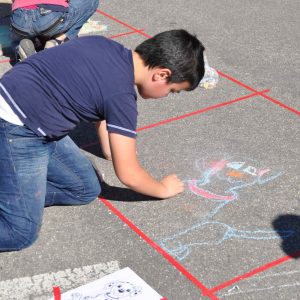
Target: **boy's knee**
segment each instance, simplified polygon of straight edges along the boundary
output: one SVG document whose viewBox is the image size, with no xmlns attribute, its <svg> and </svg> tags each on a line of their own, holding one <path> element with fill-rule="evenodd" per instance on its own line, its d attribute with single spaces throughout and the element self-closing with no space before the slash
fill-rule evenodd
<svg viewBox="0 0 300 300">
<path fill-rule="evenodd" d="M 85 195 L 85 200 L 86 198 L 85 202 L 89 203 L 96 199 L 99 196 L 101 192 L 101 187 L 98 181 L 91 190 Z"/>
<path fill-rule="evenodd" d="M 91 15 L 93 15 L 96 11 L 99 5 L 99 0 L 90 0 L 89 3 L 88 13 Z"/>
<path fill-rule="evenodd" d="M 99 0 L 91 0 L 94 11 L 95 10 L 98 8 L 99 4 Z"/>
<path fill-rule="evenodd" d="M 17 251 L 22 250 L 31 246 L 36 241 L 37 237 L 38 236 L 33 237 L 35 236 L 28 236 L 30 237 L 26 237 L 26 240 L 17 242 L 15 243 L 13 251 Z"/>
<path fill-rule="evenodd" d="M 26 248 L 30 246 L 36 241 L 38 236 L 39 228 L 35 223 L 29 222 L 27 228 L 14 228 L 12 224 L 10 227 L 10 231 L 9 233 L 10 239 L 5 241 L 4 245 L 1 246 L 2 249 L 0 251 L 18 251 Z"/>
<path fill-rule="evenodd" d="M 101 187 L 98 178 L 96 177 L 97 178 L 96 180 L 92 180 L 89 185 L 85 187 L 85 192 L 79 196 L 79 200 L 78 204 L 79 204 L 83 205 L 88 204 L 94 200 L 99 196 L 101 192 Z"/>
</svg>

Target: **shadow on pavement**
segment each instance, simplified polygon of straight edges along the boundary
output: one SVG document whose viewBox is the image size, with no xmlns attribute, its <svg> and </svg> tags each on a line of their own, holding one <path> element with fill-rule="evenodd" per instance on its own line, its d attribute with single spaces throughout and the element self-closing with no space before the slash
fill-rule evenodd
<svg viewBox="0 0 300 300">
<path fill-rule="evenodd" d="M 294 231 L 293 235 L 291 237 L 287 238 L 283 238 L 282 241 L 281 246 L 283 251 L 288 255 L 296 259 L 300 259 L 300 216 L 287 214 L 288 215 L 279 215 L 272 223 L 273 227 L 277 232 L 279 234 L 285 230 L 290 230 Z"/>
<path fill-rule="evenodd" d="M 104 182 L 102 182 L 101 185 L 102 189 L 101 196 L 102 197 L 108 200 L 115 201 L 129 202 L 144 201 L 155 201 L 159 200 L 159 199 L 144 195 L 135 192 L 129 189 L 124 187 L 124 188 L 120 187 L 110 186 Z"/>
</svg>

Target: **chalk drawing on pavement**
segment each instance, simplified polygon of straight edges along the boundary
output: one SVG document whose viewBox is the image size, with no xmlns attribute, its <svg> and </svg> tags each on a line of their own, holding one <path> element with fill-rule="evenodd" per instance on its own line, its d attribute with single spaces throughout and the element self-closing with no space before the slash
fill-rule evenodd
<svg viewBox="0 0 300 300">
<path fill-rule="evenodd" d="M 292 235 L 295 231 L 291 230 L 280 231 L 280 237 L 276 231 L 264 228 L 258 228 L 254 230 L 241 230 L 220 221 L 215 221 L 215 218 L 222 209 L 228 205 L 234 205 L 242 197 L 243 189 L 248 189 L 256 185 L 265 185 L 269 182 L 278 179 L 284 172 L 267 168 L 261 168 L 258 163 L 252 160 L 238 160 L 220 159 L 218 160 L 200 160 L 196 162 L 196 167 L 200 174 L 198 179 L 192 179 L 186 180 L 189 190 L 194 194 L 208 201 L 213 201 L 215 204 L 214 208 L 203 218 L 196 223 L 187 228 L 180 230 L 174 234 L 163 239 L 160 243 L 161 247 L 178 260 L 183 260 L 191 253 L 193 248 L 205 245 L 219 245 L 229 239 L 240 239 L 267 240 L 281 238 L 286 238 Z"/>
</svg>

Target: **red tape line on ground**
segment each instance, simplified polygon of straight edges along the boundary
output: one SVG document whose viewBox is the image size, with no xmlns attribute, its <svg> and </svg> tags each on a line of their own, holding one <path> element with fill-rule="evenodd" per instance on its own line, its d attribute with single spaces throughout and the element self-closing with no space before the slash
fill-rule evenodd
<svg viewBox="0 0 300 300">
<path fill-rule="evenodd" d="M 61 300 L 61 292 L 59 287 L 53 287 L 53 292 L 54 300 Z"/>
<path fill-rule="evenodd" d="M 150 36 L 144 32 L 140 31 L 132 26 L 110 15 L 103 12 L 104 11 L 97 10 L 97 12 L 108 18 L 109 18 L 114 21 L 121 24 L 126 27 L 131 29 L 135 31 L 133 32 L 139 33 L 144 36 L 148 38 L 152 38 Z M 234 78 L 219 71 L 218 70 L 219 75 L 245 88 L 246 89 L 256 93 L 258 93 L 258 91 L 251 87 Z M 268 96 L 261 94 L 262 97 L 286 109 L 298 115 L 300 115 L 300 111 L 298 111 L 284 104 L 279 101 L 272 98 Z"/>
<path fill-rule="evenodd" d="M 114 17 L 98 9 L 97 8 L 97 12 L 102 15 L 122 25 L 134 31 L 135 32 L 139 33 L 144 36 L 148 38 L 150 38 L 152 37 L 148 35 L 142 31 L 141 31 L 134 27 Z"/>
<path fill-rule="evenodd" d="M 214 109 L 232 104 L 239 101 L 245 100 L 252 97 L 259 96 L 265 93 L 269 92 L 269 90 L 266 90 L 259 92 L 240 97 L 240 98 L 235 99 L 225 102 L 217 104 L 213 106 L 208 107 L 192 112 L 179 116 L 163 120 L 159 122 L 155 123 L 142 127 L 138 128 L 137 131 L 138 132 L 158 126 L 171 122 L 186 118 Z M 99 144 L 98 140 L 97 142 L 94 142 L 80 146 L 80 148 L 85 149 Z"/>
<path fill-rule="evenodd" d="M 300 115 L 300 111 L 298 111 L 286 105 L 279 101 L 272 98 L 267 95 L 263 94 L 261 94 L 262 97 L 284 108 L 298 115 Z M 223 73 L 219 71 L 218 70 L 219 75 L 241 86 L 251 91 L 256 92 L 256 90 L 245 84 L 230 76 Z"/>
<path fill-rule="evenodd" d="M 153 248 L 160 254 L 166 258 L 171 264 L 199 288 L 201 289 L 203 295 L 208 297 L 213 300 L 218 300 L 218 298 L 205 286 L 196 278 L 190 273 L 179 263 L 171 256 L 154 242 L 143 232 L 134 224 L 127 218 L 118 210 L 107 200 L 99 196 L 99 200 L 105 205 L 117 216 L 129 227 Z"/>
<path fill-rule="evenodd" d="M 255 89 L 241 82 L 234 78 L 219 71 L 218 70 L 218 74 L 223 77 L 235 83 L 240 86 L 244 87 L 244 88 L 253 92 L 258 92 Z"/>
<path fill-rule="evenodd" d="M 225 288 L 226 287 L 230 286 L 235 283 L 246 279 L 251 277 L 257 274 L 265 271 L 278 265 L 290 260 L 294 258 L 300 257 L 300 250 L 292 254 L 287 256 L 285 256 L 279 259 L 266 264 L 254 269 L 253 270 L 242 275 L 240 275 L 217 286 L 209 290 L 212 292 L 216 292 L 221 290 Z"/>
<path fill-rule="evenodd" d="M 281 102 L 270 97 L 266 95 L 262 95 L 262 97 L 282 107 L 283 108 L 284 108 L 298 115 L 300 115 L 300 111 L 298 111 L 286 105 Z"/>
<path fill-rule="evenodd" d="M 229 105 L 240 101 L 245 100 L 252 97 L 259 96 L 266 92 L 270 91 L 269 90 L 265 90 L 261 92 L 257 92 L 249 95 L 243 96 L 239 98 L 229 101 L 220 103 L 206 108 L 202 109 L 186 114 L 180 116 L 167 119 L 153 124 L 142 127 L 137 129 L 138 132 L 143 130 L 151 128 L 168 123 L 196 115 L 210 110 Z"/>
<path fill-rule="evenodd" d="M 197 114 L 201 113 L 205 111 L 226 105 L 252 97 L 257 95 L 261 96 L 270 101 L 277 104 L 286 109 L 299 115 L 300 112 L 264 94 L 266 91 L 260 92 L 256 91 L 255 89 L 245 84 L 230 76 L 218 71 L 219 75 L 255 93 L 253 94 L 230 101 L 225 103 L 214 106 L 188 114 L 178 117 L 173 118 L 140 128 L 137 130 L 140 131 L 173 121 L 188 117 Z M 222 289 L 236 282 L 252 276 L 269 268 L 273 267 L 290 259 L 291 259 L 291 256 L 287 256 L 278 260 L 255 269 L 252 271 L 234 278 L 208 291 L 204 285 L 205 291 L 203 294 L 204 296 L 208 292 L 214 292 Z M 136 32 L 139 31 L 135 28 L 99 10 L 98 11 L 99 13 L 127 27 L 132 29 Z M 129 223 L 125 222 L 126 224 L 139 234 L 136 230 L 128 224 L 133 224 L 127 219 Z M 170 256 L 168 254 L 164 255 L 160 250 L 154 247 L 158 252 L 162 254 L 170 261 L 166 256 Z M 108 206 L 109 202 L 102 198 L 102 202 Z M 149 36 L 145 33 L 141 31 L 141 34 L 149 38 L 152 36 Z M 118 216 L 122 219 L 126 217 L 122 215 Z M 299 255 L 300 251 L 293 255 Z M 216 297 L 213 293 L 211 296 Z M 171 256 L 170 259 L 174 259 Z M 151 243 L 149 244 L 153 247 Z M 148 243 L 148 241 L 144 238 Z"/>
<path fill-rule="evenodd" d="M 8 59 L 0 61 L 0 63 L 4 63 L 11 62 L 15 61 L 11 59 Z"/>
<path fill-rule="evenodd" d="M 112 36 L 107 37 L 110 39 L 114 39 L 119 37 L 126 36 L 133 34 L 136 34 L 141 32 L 145 29 L 143 29 L 136 31 L 132 31 L 124 33 L 119 34 Z"/>
</svg>

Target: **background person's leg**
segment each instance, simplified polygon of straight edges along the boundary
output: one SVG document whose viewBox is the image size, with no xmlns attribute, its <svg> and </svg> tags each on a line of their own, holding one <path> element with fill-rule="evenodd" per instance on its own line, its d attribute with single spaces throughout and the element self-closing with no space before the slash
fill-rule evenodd
<svg viewBox="0 0 300 300">
<path fill-rule="evenodd" d="M 23 60 L 36 52 L 35 46 L 36 46 L 38 39 L 36 38 L 42 35 L 47 36 L 47 31 L 52 28 L 55 28 L 63 22 L 63 12 L 57 12 L 49 10 L 43 13 L 40 8 L 32 9 L 27 9 L 19 8 L 12 12 L 11 19 L 12 37 L 13 43 L 12 47 L 16 50 L 17 59 Z M 40 49 L 43 45 L 40 44 L 37 48 Z"/>
<path fill-rule="evenodd" d="M 43 214 L 46 189 L 46 182 L 48 158 L 51 151 L 51 143 L 45 143 L 44 139 L 38 137 L 24 126 L 16 126 L 0 119 L 0 218 L 0 251 L 8 251 L 19 250 L 32 244 L 37 238 L 41 226 Z"/>
<path fill-rule="evenodd" d="M 30 38 L 34 36 L 35 36 L 35 31 L 34 33 L 32 22 L 33 24 L 34 16 L 34 11 L 32 10 L 28 10 L 20 8 L 15 10 L 14 10 L 11 15 L 12 36 L 13 40 L 19 41 L 23 38 Z"/>
<path fill-rule="evenodd" d="M 35 53 L 35 48 L 32 40 L 34 39 L 35 35 L 32 24 L 33 20 L 34 12 L 31 10 L 26 10 L 19 8 L 12 12 L 11 17 L 11 39 L 12 41 L 11 46 L 12 50 L 15 54 L 17 60 L 23 60 L 31 55 Z"/>
<path fill-rule="evenodd" d="M 56 142 L 55 141 L 56 146 L 48 164 L 47 191 L 45 206 L 60 205 L 82 205 L 87 204 L 94 200 L 101 192 L 100 182 L 92 165 L 88 159 L 84 155 L 75 143 L 68 136 Z"/>
<path fill-rule="evenodd" d="M 69 4 L 69 8 L 68 12 L 64 14 L 64 22 L 51 31 L 50 34 L 53 38 L 54 36 L 59 39 L 59 35 L 64 33 L 67 39 L 73 39 L 77 37 L 79 32 L 82 27 L 87 21 L 95 12 L 99 4 L 99 0 L 84 0 L 86 1 L 78 0 L 70 0 Z"/>
</svg>

